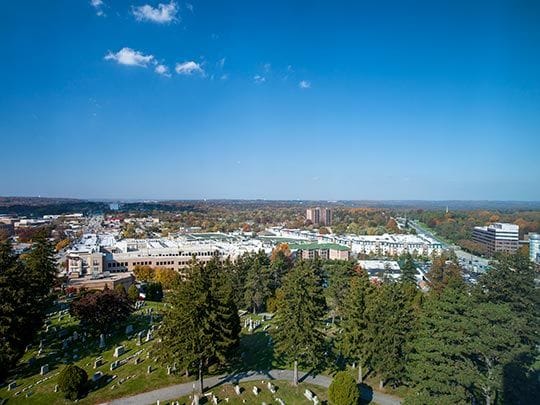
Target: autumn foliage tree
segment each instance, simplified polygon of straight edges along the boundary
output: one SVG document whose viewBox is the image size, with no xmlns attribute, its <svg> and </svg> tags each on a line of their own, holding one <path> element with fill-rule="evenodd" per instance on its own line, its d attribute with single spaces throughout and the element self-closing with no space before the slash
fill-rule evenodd
<svg viewBox="0 0 540 405">
<path fill-rule="evenodd" d="M 123 322 L 128 318 L 133 309 L 127 296 L 116 291 L 107 289 L 102 291 L 95 291 L 85 294 L 71 303 L 70 313 L 81 321 L 81 323 L 98 333 L 102 333 L 110 330 L 113 326 Z"/>
</svg>

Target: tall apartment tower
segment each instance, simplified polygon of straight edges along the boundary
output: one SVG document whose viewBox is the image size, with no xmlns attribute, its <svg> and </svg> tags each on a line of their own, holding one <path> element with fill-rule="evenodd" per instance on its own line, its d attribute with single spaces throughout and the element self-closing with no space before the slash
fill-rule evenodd
<svg viewBox="0 0 540 405">
<path fill-rule="evenodd" d="M 333 213 L 332 208 L 323 208 L 318 207 L 314 208 L 308 208 L 306 211 L 306 219 L 310 221 L 315 225 L 319 225 L 328 226 L 332 225 Z"/>
<path fill-rule="evenodd" d="M 331 226 L 332 224 L 333 216 L 333 212 L 331 208 L 323 208 L 321 209 L 320 220 L 322 225 L 327 226 Z"/>
<path fill-rule="evenodd" d="M 306 219 L 310 221 L 315 225 L 319 225 L 320 223 L 320 209 L 318 208 L 308 208 L 306 211 Z"/>
<path fill-rule="evenodd" d="M 494 223 L 486 227 L 482 227 L 478 226 L 474 228 L 472 238 L 475 241 L 482 244 L 487 247 L 489 253 L 493 254 L 497 252 L 514 253 L 519 249 L 519 226 L 514 224 L 502 223 Z"/>
</svg>

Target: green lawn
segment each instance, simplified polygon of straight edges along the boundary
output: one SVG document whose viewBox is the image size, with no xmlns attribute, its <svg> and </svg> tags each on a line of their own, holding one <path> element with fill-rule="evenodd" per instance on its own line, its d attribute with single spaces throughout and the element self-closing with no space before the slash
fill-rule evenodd
<svg viewBox="0 0 540 405">
<path fill-rule="evenodd" d="M 66 350 L 62 349 L 63 338 L 58 337 L 59 327 L 69 331 L 68 337 L 76 330 L 81 334 L 78 321 L 66 315 L 60 321 L 57 316 L 50 319 L 51 325 L 57 327 L 57 332 L 47 333 L 43 330 L 31 349 L 23 357 L 7 381 L 17 381 L 17 387 L 9 392 L 5 386 L 0 389 L 0 398 L 9 398 L 9 404 L 26 404 L 30 402 L 38 404 L 61 404 L 70 402 L 63 399 L 60 393 L 55 393 L 54 388 L 57 383 L 58 374 L 65 363 L 72 362 L 85 370 L 90 380 L 96 370 L 104 373 L 100 387 L 90 392 L 78 403 L 91 404 L 186 381 L 186 377 L 179 374 L 167 375 L 166 367 L 155 362 L 147 356 L 155 341 L 144 342 L 144 337 L 141 346 L 137 346 L 136 332 L 150 328 L 149 317 L 142 312 L 149 308 L 154 308 L 154 313 L 158 312 L 163 304 L 147 302 L 146 306 L 132 315 L 126 324 L 132 324 L 134 331 L 132 338 L 128 339 L 124 332 L 125 325 L 122 325 L 117 333 L 106 337 L 106 347 L 102 352 L 99 348 L 99 337 L 88 337 L 84 343 L 81 337 Z M 115 360 L 125 359 L 141 351 L 138 356 L 141 362 L 135 366 L 134 359 L 110 372 L 110 364 Z M 117 359 L 113 357 L 114 348 L 122 344 L 127 351 Z M 93 370 L 94 360 L 99 356 L 103 356 L 103 365 Z M 42 364 L 49 364 L 50 371 L 42 377 L 39 373 Z M 40 338 L 45 340 L 43 354 L 38 356 L 38 347 Z M 33 357 L 37 360 L 33 366 L 28 366 L 28 360 Z M 154 369 L 149 375 L 146 371 L 149 365 Z M 79 359 L 73 361 L 73 355 L 77 355 Z M 114 376 L 113 380 L 106 384 L 106 381 Z M 27 398 L 28 393 L 32 394 Z"/>
<path fill-rule="evenodd" d="M 268 380 L 257 381 L 239 384 L 242 389 L 240 396 L 235 393 L 233 385 L 229 384 L 225 384 L 216 388 L 210 392 L 218 397 L 220 403 L 227 403 L 232 405 L 247 404 L 258 404 L 262 403 L 271 404 L 277 404 L 276 398 L 280 398 L 287 404 L 313 404 L 304 395 L 306 388 L 316 394 L 321 402 L 327 401 L 327 393 L 325 389 L 308 384 L 300 384 L 296 387 L 285 381 L 272 381 L 272 383 L 277 389 L 275 394 L 271 393 L 267 386 Z M 190 397 L 183 397 L 178 399 L 179 403 L 187 405 L 191 403 Z M 210 395 L 200 403 L 211 404 Z M 259 388 L 259 394 L 255 395 L 252 391 L 255 386 Z M 229 398 L 229 402 L 225 402 L 225 398 Z"/>
</svg>

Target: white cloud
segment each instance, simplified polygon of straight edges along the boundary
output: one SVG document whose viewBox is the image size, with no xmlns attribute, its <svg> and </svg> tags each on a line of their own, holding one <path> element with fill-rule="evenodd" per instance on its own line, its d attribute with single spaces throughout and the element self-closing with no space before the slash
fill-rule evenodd
<svg viewBox="0 0 540 405">
<path fill-rule="evenodd" d="M 162 64 L 157 64 L 154 70 L 157 74 L 162 75 L 166 77 L 170 77 L 172 75 L 170 75 L 168 67 Z"/>
<path fill-rule="evenodd" d="M 220 80 L 226 80 L 230 77 L 229 76 L 228 74 L 223 74 L 222 76 L 221 74 Z"/>
<path fill-rule="evenodd" d="M 176 73 L 184 75 L 191 75 L 195 73 L 199 74 L 204 75 L 204 71 L 201 66 L 201 65 L 193 61 L 187 61 L 185 62 L 176 64 L 175 69 Z"/>
<path fill-rule="evenodd" d="M 299 82 L 299 87 L 302 89 L 307 89 L 311 88 L 311 82 L 304 80 L 303 80 Z"/>
<path fill-rule="evenodd" d="M 155 63 L 153 55 L 146 55 L 127 47 L 125 47 L 116 53 L 109 52 L 105 57 L 105 60 L 111 60 L 115 61 L 120 64 L 130 66 L 134 66 L 147 67 L 151 63 Z"/>
<path fill-rule="evenodd" d="M 147 4 L 142 6 L 132 7 L 133 14 L 138 21 L 146 21 L 153 22 L 161 24 L 173 22 L 177 19 L 178 6 L 176 2 L 172 1 L 170 3 L 166 4 L 159 3 L 157 7 L 153 7 Z"/>
<path fill-rule="evenodd" d="M 222 69 L 223 69 L 226 59 L 225 57 L 221 59 L 217 62 L 217 66 Z"/>
<path fill-rule="evenodd" d="M 253 78 L 254 82 L 257 84 L 261 84 L 265 82 L 266 82 L 266 78 L 264 76 L 256 75 Z"/>
<path fill-rule="evenodd" d="M 96 13 L 96 15 L 101 16 L 105 16 L 105 15 L 102 9 L 105 4 L 104 4 L 103 0 L 90 0 L 90 5 L 95 9 Z"/>
<path fill-rule="evenodd" d="M 271 68 L 271 64 L 269 63 L 265 63 L 263 66 L 263 68 L 266 73 L 270 72 Z"/>
</svg>

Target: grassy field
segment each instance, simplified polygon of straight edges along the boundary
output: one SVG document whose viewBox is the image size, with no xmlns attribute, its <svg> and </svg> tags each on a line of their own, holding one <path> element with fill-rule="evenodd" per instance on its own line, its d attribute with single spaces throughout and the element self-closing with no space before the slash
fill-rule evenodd
<svg viewBox="0 0 540 405">
<path fill-rule="evenodd" d="M 317 395 L 321 403 L 326 403 L 327 399 L 327 394 L 325 389 L 308 384 L 300 384 L 296 387 L 292 386 L 289 382 L 281 381 L 271 381 L 276 388 L 276 393 L 272 395 L 267 386 L 267 381 L 263 380 L 259 381 L 239 384 L 242 390 L 240 396 L 235 393 L 233 385 L 229 384 L 223 385 L 214 389 L 206 395 L 209 395 L 200 402 L 202 403 L 211 404 L 211 393 L 219 399 L 219 403 L 227 403 L 232 405 L 247 404 L 258 404 L 262 403 L 271 404 L 278 404 L 276 398 L 279 398 L 287 404 L 303 405 L 312 404 L 304 395 L 305 390 L 308 389 Z M 178 399 L 179 403 L 187 405 L 191 403 L 190 397 L 183 397 Z M 252 390 L 256 386 L 259 390 L 258 395 L 255 395 Z M 226 402 L 225 398 L 228 398 L 228 402 Z"/>
<path fill-rule="evenodd" d="M 65 364 L 72 362 L 85 370 L 91 380 L 94 373 L 100 370 L 103 374 L 99 384 L 95 385 L 85 398 L 79 400 L 80 404 L 91 404 L 186 381 L 188 379 L 180 374 L 167 375 L 166 366 L 156 363 L 148 354 L 154 343 L 153 339 L 146 343 L 142 338 L 142 345 L 137 347 L 137 332 L 150 329 L 150 317 L 143 312 L 148 308 L 153 308 L 154 314 L 159 313 L 162 304 L 148 302 L 142 309 L 134 312 L 126 324 L 119 327 L 119 332 L 106 337 L 106 348 L 99 350 L 99 338 L 87 336 L 83 342 L 83 332 L 75 319 L 64 314 L 60 320 L 58 316 L 49 318 L 50 326 L 56 328 L 55 332 L 43 330 L 34 345 L 25 354 L 7 381 L 16 381 L 17 387 L 8 392 L 6 385 L 0 389 L 0 398 L 9 398 L 8 404 L 26 404 L 30 402 L 38 404 L 62 404 L 71 402 L 63 399 L 61 393 L 54 392 L 59 372 Z M 63 350 L 63 342 L 67 337 L 72 336 L 76 330 L 80 337 Z M 110 366 L 113 361 L 126 359 L 133 356 L 131 360 L 111 371 Z M 117 359 L 113 357 L 114 349 L 120 345 L 125 346 L 125 353 Z M 133 325 L 133 334 L 129 339 L 124 332 L 127 323 Z M 103 364 L 97 368 L 93 369 L 95 358 L 103 356 Z M 40 367 L 45 364 L 49 364 L 49 372 L 41 376 Z M 38 356 L 38 349 L 40 338 L 44 341 L 42 352 Z M 58 333 L 62 329 L 66 329 L 67 335 L 60 337 Z M 152 373 L 147 373 L 148 365 L 152 367 Z M 139 358 L 140 363 L 135 365 L 135 357 Z M 35 359 L 32 365 L 28 364 L 31 358 Z M 158 321 L 154 315 L 154 322 Z"/>
</svg>

